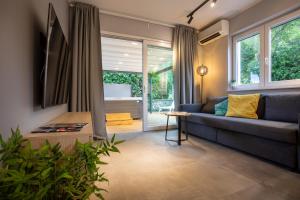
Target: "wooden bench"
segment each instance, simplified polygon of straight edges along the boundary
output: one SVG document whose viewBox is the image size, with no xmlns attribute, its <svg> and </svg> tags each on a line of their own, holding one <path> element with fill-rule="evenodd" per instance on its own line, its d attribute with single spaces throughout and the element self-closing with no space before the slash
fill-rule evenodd
<svg viewBox="0 0 300 200">
<path fill-rule="evenodd" d="M 52 144 L 60 143 L 62 150 L 66 151 L 68 152 L 72 150 L 77 139 L 80 142 L 84 143 L 89 141 L 92 140 L 93 134 L 93 129 L 92 124 L 91 113 L 89 112 L 67 112 L 47 123 L 47 124 L 64 123 L 89 123 L 83 127 L 79 132 L 65 132 L 43 133 L 29 133 L 24 135 L 24 138 L 29 140 L 32 144 L 33 149 L 34 148 L 38 148 L 47 140 Z"/>
</svg>

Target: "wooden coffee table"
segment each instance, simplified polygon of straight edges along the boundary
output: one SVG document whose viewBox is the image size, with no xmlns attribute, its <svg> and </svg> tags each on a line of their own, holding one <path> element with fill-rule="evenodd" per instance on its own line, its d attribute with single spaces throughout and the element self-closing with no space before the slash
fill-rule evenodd
<svg viewBox="0 0 300 200">
<path fill-rule="evenodd" d="M 190 117 L 191 113 L 183 112 L 165 112 L 167 113 L 162 113 L 165 114 L 167 116 L 167 120 L 165 136 L 165 140 L 168 141 L 172 141 L 177 142 L 178 145 L 181 145 L 181 142 L 184 141 L 188 140 L 188 129 L 187 124 L 189 123 L 185 123 L 185 133 L 186 137 L 185 139 L 181 139 L 181 131 L 182 133 L 181 124 L 181 118 L 184 117 L 185 119 L 186 120 L 189 115 Z M 177 117 L 178 121 L 178 139 L 176 140 L 168 139 L 167 136 L 168 132 L 169 118 L 170 116 L 174 116 Z"/>
</svg>

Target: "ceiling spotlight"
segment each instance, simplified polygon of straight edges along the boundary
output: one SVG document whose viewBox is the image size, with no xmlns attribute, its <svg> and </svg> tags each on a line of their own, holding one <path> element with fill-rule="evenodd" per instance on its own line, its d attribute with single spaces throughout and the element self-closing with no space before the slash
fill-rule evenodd
<svg viewBox="0 0 300 200">
<path fill-rule="evenodd" d="M 124 63 L 122 62 L 118 62 L 119 65 L 122 65 Z"/>
<path fill-rule="evenodd" d="M 162 41 L 161 40 L 159 44 L 162 46 L 166 46 L 166 43 Z"/>
<path fill-rule="evenodd" d="M 217 0 L 212 0 L 211 4 L 210 5 L 211 8 L 214 8 L 216 4 Z"/>
<path fill-rule="evenodd" d="M 126 53 L 122 55 L 126 56 L 124 57 L 128 57 L 130 55 Z"/>
<path fill-rule="evenodd" d="M 137 46 L 139 44 L 135 42 L 131 42 L 131 44 Z"/>
<path fill-rule="evenodd" d="M 194 18 L 192 17 L 194 16 L 190 16 L 189 21 L 188 19 L 188 24 L 190 24 Z"/>
</svg>

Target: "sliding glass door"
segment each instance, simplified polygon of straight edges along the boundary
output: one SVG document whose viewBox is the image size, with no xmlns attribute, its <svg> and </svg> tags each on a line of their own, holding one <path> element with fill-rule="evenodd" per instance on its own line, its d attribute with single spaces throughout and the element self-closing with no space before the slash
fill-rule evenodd
<svg viewBox="0 0 300 200">
<path fill-rule="evenodd" d="M 124 133 L 141 132 L 143 128 L 142 126 L 143 110 L 143 42 L 141 41 L 122 38 L 110 37 L 106 37 L 102 36 L 102 49 L 103 79 L 105 103 L 106 119 L 107 132 L 112 134 L 115 133 Z"/>
<path fill-rule="evenodd" d="M 174 95 L 173 72 L 173 53 L 170 43 L 162 42 L 155 42 L 147 40 L 135 40 L 131 39 L 106 36 L 102 36 L 102 50 L 103 78 L 104 86 L 105 106 L 107 125 L 107 129 L 109 133 L 134 132 L 153 130 L 161 130 L 165 128 L 167 119 L 163 112 L 169 112 L 174 110 Z M 170 118 L 169 122 L 170 128 L 176 127 L 176 118 Z M 126 116 L 127 121 L 123 120 Z"/>
<path fill-rule="evenodd" d="M 154 42 L 144 41 L 143 50 L 143 57 L 144 93 L 144 118 L 144 131 L 153 130 L 160 130 L 165 128 L 167 118 L 164 114 L 164 112 L 169 112 L 174 110 L 174 95 L 173 72 L 173 54 L 170 43 Z M 176 119 L 171 117 L 169 123 L 171 127 L 176 125 Z"/>
</svg>

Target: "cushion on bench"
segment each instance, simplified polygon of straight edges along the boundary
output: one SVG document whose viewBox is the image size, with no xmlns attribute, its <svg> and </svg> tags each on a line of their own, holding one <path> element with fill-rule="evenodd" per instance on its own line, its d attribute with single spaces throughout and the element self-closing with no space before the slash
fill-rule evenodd
<svg viewBox="0 0 300 200">
<path fill-rule="evenodd" d="M 106 116 L 106 125 L 109 126 L 126 125 L 131 125 L 133 122 L 133 120 L 130 113 L 107 113 Z"/>
</svg>

